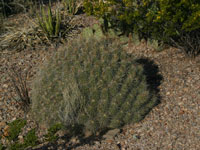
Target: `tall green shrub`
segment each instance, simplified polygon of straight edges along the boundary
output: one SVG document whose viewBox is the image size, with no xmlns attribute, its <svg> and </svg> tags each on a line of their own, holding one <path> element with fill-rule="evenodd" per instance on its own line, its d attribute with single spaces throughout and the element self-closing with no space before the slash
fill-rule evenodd
<svg viewBox="0 0 200 150">
<path fill-rule="evenodd" d="M 160 41 L 170 44 L 176 45 L 181 48 L 187 53 L 191 53 L 195 55 L 200 53 L 199 43 L 194 40 L 195 38 L 199 38 L 200 26 L 199 22 L 200 18 L 200 1 L 192 0 L 188 1 L 184 0 L 140 0 L 124 0 L 120 1 L 116 0 L 110 0 L 102 1 L 96 0 L 88 1 L 90 0 L 85 0 L 84 3 L 85 10 L 88 14 L 97 16 L 104 19 L 104 25 L 106 29 L 109 23 L 113 27 L 122 30 L 126 34 L 133 32 L 137 33 L 140 37 L 140 39 L 143 38 L 147 40 L 149 38 Z M 194 45 L 194 47 L 190 45 Z"/>
<path fill-rule="evenodd" d="M 38 121 L 50 125 L 59 122 L 67 126 L 75 125 L 77 124 L 85 127 L 83 128 L 94 132 L 108 128 L 117 128 L 127 124 L 140 121 L 158 101 L 158 100 L 154 93 L 150 93 L 147 87 L 146 77 L 145 77 L 142 66 L 136 63 L 135 58 L 131 55 L 127 54 L 119 44 L 116 44 L 119 42 L 112 39 L 105 39 L 97 40 L 93 37 L 88 40 L 83 39 L 73 42 L 67 47 L 57 53 L 41 67 L 32 85 L 32 90 L 31 94 L 32 102 L 32 111 L 33 117 Z"/>
</svg>

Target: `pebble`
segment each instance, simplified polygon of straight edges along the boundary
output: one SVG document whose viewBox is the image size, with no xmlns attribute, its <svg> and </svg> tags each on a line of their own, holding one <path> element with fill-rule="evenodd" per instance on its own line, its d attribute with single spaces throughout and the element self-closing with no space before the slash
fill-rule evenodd
<svg viewBox="0 0 200 150">
<path fill-rule="evenodd" d="M 115 136 L 119 133 L 120 133 L 120 129 L 112 129 L 114 130 L 109 130 L 104 136 L 103 134 L 103 138 L 108 139 L 114 139 Z"/>
<path fill-rule="evenodd" d="M 6 122 L 2 121 L 1 123 L 0 121 L 0 130 L 1 130 L 6 126 Z"/>
<path fill-rule="evenodd" d="M 107 142 L 105 143 L 111 144 L 115 141 L 111 139 L 108 139 L 104 141 Z"/>
<path fill-rule="evenodd" d="M 66 135 L 67 133 L 68 132 L 64 130 L 60 130 L 56 132 L 55 135 L 59 137 L 62 137 Z"/>
<path fill-rule="evenodd" d="M 9 137 L 9 131 L 8 133 L 9 127 L 10 126 L 6 125 L 3 131 L 3 135 L 7 137 L 8 135 Z"/>
<path fill-rule="evenodd" d="M 3 87 L 7 89 L 8 88 L 8 84 L 3 84 Z"/>
<path fill-rule="evenodd" d="M 18 138 L 19 139 L 19 143 L 24 143 L 24 139 L 22 135 L 19 135 Z"/>
</svg>

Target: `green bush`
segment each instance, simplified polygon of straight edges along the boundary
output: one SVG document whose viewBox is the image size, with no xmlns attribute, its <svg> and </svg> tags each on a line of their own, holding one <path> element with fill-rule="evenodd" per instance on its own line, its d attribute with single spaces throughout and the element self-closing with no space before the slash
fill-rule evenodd
<svg viewBox="0 0 200 150">
<path fill-rule="evenodd" d="M 8 131 L 8 135 L 10 135 L 6 138 L 10 141 L 17 141 L 18 139 L 19 133 L 20 133 L 22 128 L 26 125 L 26 120 L 20 119 L 18 119 L 8 124 L 9 128 Z"/>
<path fill-rule="evenodd" d="M 48 130 L 48 132 L 45 136 L 47 141 L 52 142 L 58 139 L 58 136 L 55 135 L 57 131 L 58 131 L 63 128 L 63 125 L 61 124 L 54 124 L 56 125 L 52 125 Z"/>
<path fill-rule="evenodd" d="M 184 0 L 147 0 L 140 0 L 142 1 L 134 0 L 123 0 L 125 1 L 111 0 L 102 1 L 96 0 L 84 0 L 84 5 L 86 13 L 97 16 L 99 18 L 103 18 L 105 28 L 108 28 L 110 24 L 110 26 L 121 30 L 125 34 L 132 32 L 137 33 L 141 39 L 143 38 L 147 40 L 149 38 L 154 40 L 158 40 L 158 43 L 162 43 L 162 42 L 175 45 L 182 49 L 189 54 L 196 55 L 200 52 L 200 48 L 199 43 L 194 40 L 197 36 L 199 40 L 200 24 L 199 25 L 200 14 L 200 1 L 192 0 L 188 1 Z M 181 35 L 183 37 L 181 41 L 180 39 Z"/>
<path fill-rule="evenodd" d="M 32 114 L 36 121 L 50 125 L 60 122 L 65 126 L 76 125 L 83 125 L 85 130 L 89 130 L 93 132 L 109 128 L 115 128 L 122 127 L 123 125 L 140 121 L 158 101 L 158 100 L 154 93 L 150 93 L 147 87 L 146 78 L 143 71 L 143 67 L 135 62 L 135 58 L 131 55 L 127 54 L 117 40 L 106 38 L 97 41 L 94 36 L 87 40 L 82 38 L 77 41 L 72 42 L 63 50 L 61 50 L 41 67 L 39 72 L 33 82 L 31 94 L 32 102 Z"/>
<path fill-rule="evenodd" d="M 36 146 L 38 142 L 38 137 L 36 135 L 36 129 L 31 129 L 33 130 L 30 130 L 27 134 L 24 139 L 24 145 L 23 143 L 24 147 L 32 146 Z"/>
</svg>

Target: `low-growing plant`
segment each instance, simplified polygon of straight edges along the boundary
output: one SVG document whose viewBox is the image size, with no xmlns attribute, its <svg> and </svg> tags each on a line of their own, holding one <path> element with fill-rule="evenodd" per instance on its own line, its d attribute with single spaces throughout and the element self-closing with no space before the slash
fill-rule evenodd
<svg viewBox="0 0 200 150">
<path fill-rule="evenodd" d="M 4 150 L 5 148 L 3 145 L 3 143 L 2 145 L 0 141 L 0 150 Z"/>
<path fill-rule="evenodd" d="M 32 115 L 36 121 L 49 125 L 54 124 L 59 122 L 66 126 L 80 125 L 85 127 L 83 130 L 88 130 L 94 133 L 109 128 L 119 128 L 126 124 L 138 122 L 150 111 L 152 107 L 156 105 L 158 101 L 157 97 L 153 92 L 149 92 L 146 80 L 142 66 L 137 63 L 134 56 L 126 53 L 118 40 L 119 39 L 107 38 L 103 38 L 100 40 L 96 40 L 94 36 L 88 39 L 81 38 L 76 41 L 69 42 L 69 46 L 59 51 L 41 67 L 32 85 L 31 97 L 33 101 L 32 106 Z"/>
<path fill-rule="evenodd" d="M 58 139 L 58 136 L 55 135 L 57 131 L 61 130 L 63 127 L 63 125 L 59 123 L 58 125 L 58 123 L 56 124 L 51 126 L 48 130 L 48 132 L 45 136 L 46 140 L 50 142 L 52 142 Z"/>
<path fill-rule="evenodd" d="M 22 144 L 26 147 L 31 146 L 36 146 L 38 143 L 38 137 L 36 135 L 36 129 L 31 129 L 33 130 L 30 130 L 27 134 L 24 139 L 24 144 Z"/>
<path fill-rule="evenodd" d="M 60 9 L 56 9 L 55 14 L 54 16 L 51 9 L 51 3 L 49 3 L 48 8 L 48 15 L 46 15 L 45 10 L 43 6 L 40 7 L 41 16 L 38 15 L 39 24 L 41 28 L 48 36 L 49 37 L 58 37 L 60 33 L 61 19 L 61 14 L 59 10 Z"/>
<path fill-rule="evenodd" d="M 12 82 L 13 88 L 14 86 L 15 91 L 19 98 L 19 100 L 15 100 L 20 104 L 20 107 L 26 112 L 27 112 L 31 102 L 29 95 L 29 92 L 27 86 L 27 79 L 30 67 L 24 74 L 24 77 L 22 74 L 22 70 L 21 68 L 11 67 L 10 67 L 8 71 L 8 74 Z"/>
<path fill-rule="evenodd" d="M 14 143 L 9 146 L 9 150 L 21 150 L 25 149 L 24 145 L 18 142 L 16 142 Z"/>
<path fill-rule="evenodd" d="M 164 45 L 163 41 L 160 41 L 152 39 L 148 39 L 147 43 L 147 47 L 148 46 L 152 48 L 157 51 L 162 51 L 165 47 L 165 43 Z"/>
<path fill-rule="evenodd" d="M 194 57 L 198 55 L 199 53 L 200 55 L 200 30 L 193 30 L 195 31 L 187 32 L 180 32 L 178 37 L 174 37 L 170 38 L 170 40 L 174 46 L 182 50 L 188 55 L 192 57 Z"/>
<path fill-rule="evenodd" d="M 65 10 L 68 14 L 75 15 L 77 13 L 78 9 L 77 4 L 77 0 L 62 0 L 62 2 L 64 6 Z"/>
<path fill-rule="evenodd" d="M 29 131 L 24 138 L 24 142 L 22 143 L 18 142 L 20 141 L 15 141 L 15 142 L 11 144 L 10 142 L 10 145 L 8 145 L 9 150 L 23 150 L 30 146 L 32 147 L 37 145 L 38 143 L 38 136 L 37 138 L 35 129 L 33 129 Z"/>
<path fill-rule="evenodd" d="M 26 125 L 26 120 L 20 119 L 18 119 L 8 124 L 9 128 L 8 129 L 8 136 L 6 138 L 10 141 L 17 141 L 18 139 L 19 133 L 20 133 L 22 128 Z"/>
</svg>

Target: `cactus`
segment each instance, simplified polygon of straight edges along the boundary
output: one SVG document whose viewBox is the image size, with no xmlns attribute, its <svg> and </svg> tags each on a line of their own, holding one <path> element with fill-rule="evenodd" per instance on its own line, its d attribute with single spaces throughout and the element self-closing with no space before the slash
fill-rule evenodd
<svg viewBox="0 0 200 150">
<path fill-rule="evenodd" d="M 140 44 L 139 36 L 138 35 L 134 33 L 135 34 L 130 34 L 131 36 L 122 35 L 121 32 L 115 30 L 111 28 L 109 28 L 107 32 L 103 32 L 103 30 L 101 26 L 102 25 L 96 24 L 92 25 L 94 26 L 88 27 L 84 29 L 83 30 L 81 35 L 85 38 L 90 40 L 90 39 L 93 35 L 97 40 L 101 40 L 101 38 L 105 38 L 107 37 L 111 38 L 115 38 L 119 39 L 120 44 L 124 45 L 122 46 L 127 46 L 130 41 L 130 38 L 132 39 L 131 42 L 133 42 L 133 44 L 137 46 L 138 45 Z M 102 20 L 101 19 L 99 20 L 100 24 L 102 24 Z"/>
<path fill-rule="evenodd" d="M 147 87 L 146 78 L 143 72 L 143 67 L 135 62 L 135 58 L 131 55 L 125 52 L 117 39 L 105 38 L 98 40 L 94 37 L 92 37 L 88 40 L 81 38 L 74 42 L 71 42 L 68 47 L 60 50 L 42 66 L 34 81 L 33 81 L 31 94 L 32 102 L 32 115 L 38 122 L 50 125 L 60 122 L 66 126 L 78 124 L 83 125 L 85 130 L 90 131 L 94 133 L 101 130 L 122 127 L 123 125 L 140 121 L 150 110 L 154 106 L 155 106 L 158 100 L 154 93 L 150 93 Z"/>
</svg>

